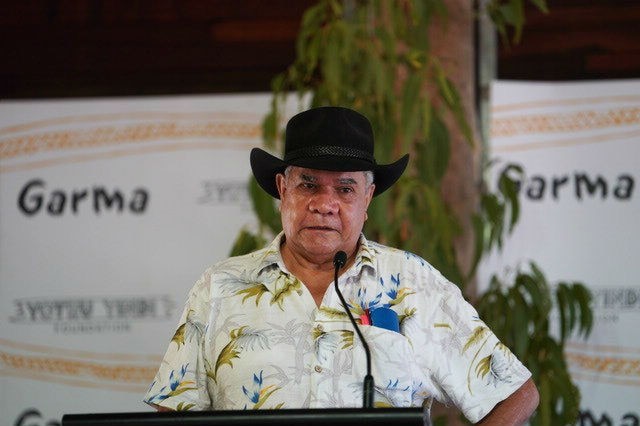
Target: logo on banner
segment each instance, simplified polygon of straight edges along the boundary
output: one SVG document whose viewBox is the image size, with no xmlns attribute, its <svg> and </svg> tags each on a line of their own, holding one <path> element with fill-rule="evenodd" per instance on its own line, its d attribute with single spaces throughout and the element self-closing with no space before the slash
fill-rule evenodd
<svg viewBox="0 0 640 426">
<path fill-rule="evenodd" d="M 579 419 L 576 424 L 580 426 L 636 426 L 640 425 L 640 416 L 636 413 L 629 412 L 621 416 L 621 418 L 619 422 L 614 421 L 611 415 L 605 412 L 601 413 L 599 416 L 594 414 L 591 410 L 585 410 L 580 412 Z"/>
<path fill-rule="evenodd" d="M 14 426 L 60 426 L 61 423 L 57 420 L 45 420 L 39 410 L 35 408 L 30 408 L 23 411 L 14 422 Z"/>
<path fill-rule="evenodd" d="M 130 332 L 134 322 L 153 320 L 164 320 L 171 319 L 175 309 L 176 303 L 168 296 L 164 295 L 135 297 L 125 296 L 90 298 L 40 298 L 18 299 L 14 300 L 14 313 L 8 320 L 14 324 L 45 325 L 51 324 L 56 333 L 65 334 L 93 334 L 111 332 Z"/>
<path fill-rule="evenodd" d="M 617 322 L 622 314 L 633 312 L 640 312 L 640 288 L 592 288 L 594 313 L 600 322 Z"/>
<path fill-rule="evenodd" d="M 631 200 L 634 192 L 635 180 L 631 174 L 622 173 L 612 179 L 598 174 L 591 174 L 584 172 L 575 172 L 549 176 L 545 176 L 538 174 L 533 174 L 524 182 L 518 182 L 520 190 L 529 201 L 542 201 L 546 199 L 557 201 L 563 198 L 574 198 L 580 201 L 590 199 L 625 201 Z"/>
<path fill-rule="evenodd" d="M 77 215 L 78 213 L 91 211 L 96 214 L 111 211 L 141 214 L 146 211 L 150 197 L 148 189 L 142 188 L 136 188 L 129 192 L 117 188 L 111 189 L 98 185 L 88 188 L 68 190 L 60 188 L 51 189 L 43 179 L 33 179 L 24 184 L 18 195 L 17 205 L 21 213 L 27 216 L 34 216 L 40 214 L 46 214 L 52 216 L 61 216 L 65 214 Z"/>
<path fill-rule="evenodd" d="M 213 205 L 239 205 L 245 207 L 250 205 L 249 195 L 247 188 L 248 185 L 246 180 L 231 180 L 209 179 L 201 182 L 201 193 L 197 200 L 198 204 Z"/>
</svg>

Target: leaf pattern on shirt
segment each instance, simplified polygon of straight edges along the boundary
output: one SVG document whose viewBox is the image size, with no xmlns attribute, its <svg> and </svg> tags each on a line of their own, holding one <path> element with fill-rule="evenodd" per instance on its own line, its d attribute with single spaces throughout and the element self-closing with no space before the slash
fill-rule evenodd
<svg viewBox="0 0 640 426">
<path fill-rule="evenodd" d="M 184 402 L 180 402 L 176 407 L 176 411 L 187 411 L 196 406 L 195 405 L 194 403 L 186 403 L 183 401 Z"/>
<path fill-rule="evenodd" d="M 284 323 L 266 322 L 270 328 L 269 339 L 273 346 L 285 347 L 285 345 L 293 349 L 294 354 L 292 359 L 295 366 L 293 374 L 284 374 L 280 376 L 279 383 L 292 381 L 296 383 L 300 383 L 304 374 L 305 367 L 305 363 L 304 359 L 305 353 L 309 353 L 313 343 L 309 338 L 312 327 L 309 323 L 298 319 L 293 319 Z M 280 370 L 276 366 L 272 366 L 277 370 L 279 376 Z"/>
<path fill-rule="evenodd" d="M 316 358 L 323 360 L 327 359 L 329 353 L 332 353 L 336 351 L 338 344 L 337 339 L 335 334 L 328 333 L 323 331 L 318 327 L 314 327 L 312 334 L 314 345 L 314 349 Z"/>
<path fill-rule="evenodd" d="M 326 334 L 320 326 L 321 325 L 316 325 L 312 330 L 311 332 L 312 338 L 314 342 L 321 338 L 322 336 Z"/>
<path fill-rule="evenodd" d="M 405 321 L 411 318 L 416 314 L 417 310 L 415 307 L 411 307 L 413 308 L 405 308 L 402 313 L 398 316 L 399 322 L 401 326 L 403 325 Z"/>
<path fill-rule="evenodd" d="M 345 309 L 335 308 L 331 308 L 325 305 L 321 305 L 319 309 L 320 313 L 329 318 L 333 319 L 344 318 L 348 316 L 344 310 Z"/>
<path fill-rule="evenodd" d="M 500 380 L 501 381 L 510 383 L 512 380 L 511 367 L 515 359 L 515 356 L 503 343 L 499 342 L 494 346 L 494 350 L 490 356 L 489 367 L 488 373 L 492 373 L 488 377 L 488 382 L 496 386 Z"/>
<path fill-rule="evenodd" d="M 192 320 L 195 313 L 193 310 L 188 310 L 186 321 L 183 324 L 179 326 L 171 340 L 171 342 L 175 342 L 179 349 L 181 345 L 185 345 L 185 340 L 190 340 L 194 337 L 198 338 L 203 335 L 205 327 L 201 322 L 196 321 Z"/>
<path fill-rule="evenodd" d="M 405 298 L 410 295 L 415 294 L 415 292 L 405 287 L 398 289 L 398 291 L 395 297 L 390 300 L 389 304 L 393 306 L 402 303 Z"/>
<path fill-rule="evenodd" d="M 387 399 L 389 402 L 391 407 L 402 405 L 402 402 L 397 400 L 399 395 L 401 399 L 406 393 L 412 391 L 412 387 L 405 382 L 401 382 L 399 378 L 395 378 L 393 379 L 389 379 L 385 387 L 380 389 L 382 393 Z"/>
<path fill-rule="evenodd" d="M 264 331 L 254 330 L 245 325 L 239 328 L 233 329 L 229 334 L 230 340 L 228 344 L 223 347 L 216 360 L 214 369 L 210 376 L 215 381 L 217 381 L 217 371 L 224 365 L 228 365 L 233 369 L 233 360 L 239 358 L 242 351 L 246 349 L 252 351 L 257 346 L 263 349 L 269 347 L 268 339 Z"/>
<path fill-rule="evenodd" d="M 487 383 L 496 386 L 500 381 L 509 382 L 511 381 L 510 367 L 513 361 L 513 355 L 507 347 L 500 342 L 495 344 L 494 349 L 491 354 L 484 357 L 478 362 L 475 369 L 476 375 L 479 378 L 485 379 Z"/>
<path fill-rule="evenodd" d="M 463 353 L 467 351 L 471 347 L 477 345 L 481 341 L 486 338 L 490 331 L 487 326 L 481 325 L 475 328 L 472 333 L 469 337 L 462 350 Z"/>
<path fill-rule="evenodd" d="M 317 358 L 326 358 L 325 352 L 334 352 L 340 344 L 340 349 L 348 349 L 352 347 L 354 342 L 354 331 L 350 330 L 337 330 L 337 332 L 328 333 L 324 331 L 320 326 L 317 326 L 312 329 L 312 336 L 314 343 L 315 350 Z M 338 341 L 336 333 L 340 334 L 340 340 Z"/>
<path fill-rule="evenodd" d="M 269 291 L 265 284 L 256 282 L 257 283 L 251 283 L 251 285 L 246 288 L 236 291 L 235 295 L 239 296 L 240 295 L 245 294 L 242 300 L 242 304 L 248 299 L 255 296 L 255 305 L 258 306 L 261 298 L 264 294 L 269 292 Z"/>
<path fill-rule="evenodd" d="M 250 409 L 258 409 L 262 407 L 271 395 L 281 389 L 275 385 L 269 385 L 263 388 L 263 369 L 257 374 L 254 373 L 252 382 L 247 389 L 247 387 L 243 385 L 242 390 L 245 395 L 253 405 Z M 285 404 L 282 402 L 273 407 L 275 409 L 280 409 Z M 245 403 L 244 410 L 249 408 Z"/>
<path fill-rule="evenodd" d="M 388 307 L 392 306 L 397 305 L 403 302 L 406 297 L 416 293 L 408 287 L 401 287 L 401 281 L 400 272 L 395 274 L 391 274 L 389 280 L 385 282 L 381 276 L 380 281 L 386 295 L 389 297 L 389 302 L 382 307 Z"/>
<path fill-rule="evenodd" d="M 476 373 L 477 376 L 480 377 L 484 378 L 490 371 L 491 360 L 492 356 L 488 355 L 480 360 L 477 364 L 475 369 Z"/>
<path fill-rule="evenodd" d="M 284 311 L 283 303 L 285 299 L 291 295 L 295 292 L 299 295 L 302 293 L 301 287 L 303 286 L 300 280 L 281 271 L 276 280 L 275 291 L 272 297 L 271 304 L 277 304 L 280 309 Z"/>
<path fill-rule="evenodd" d="M 149 397 L 149 403 L 158 403 L 166 399 L 179 395 L 184 392 L 196 389 L 194 381 L 184 380 L 185 375 L 189 364 L 183 364 L 179 371 L 171 370 L 169 377 L 169 384 L 161 388 L 158 393 L 157 393 Z"/>
<path fill-rule="evenodd" d="M 175 342 L 178 347 L 179 348 L 181 347 L 180 346 L 185 344 L 185 335 L 186 323 L 184 323 L 179 326 L 171 340 L 171 342 Z"/>
<path fill-rule="evenodd" d="M 462 349 L 462 354 L 472 347 L 479 346 L 470 363 L 467 375 L 467 387 L 470 393 L 473 394 L 471 387 L 472 376 L 471 372 L 475 365 L 476 371 L 482 373 L 486 367 L 484 365 L 491 361 L 484 358 L 475 363 L 483 348 L 491 336 L 492 333 L 488 327 L 484 325 L 480 325 L 475 328 Z"/>
<path fill-rule="evenodd" d="M 373 260 L 375 256 L 375 250 L 367 245 L 361 245 L 356 260 L 356 266 L 360 267 L 365 265 L 370 267 L 374 267 L 374 262 Z"/>
<path fill-rule="evenodd" d="M 372 298 L 369 297 L 366 288 L 360 288 L 357 293 L 355 299 L 350 300 L 348 304 L 350 309 L 354 315 L 359 316 L 365 313 L 366 310 L 371 311 L 380 307 L 387 307 L 389 306 L 381 303 L 383 293 L 379 292 Z"/>
<path fill-rule="evenodd" d="M 342 345 L 341 349 L 347 349 L 353 346 L 354 338 L 354 332 L 350 330 L 342 330 L 341 329 L 340 334 L 342 338 Z"/>
</svg>

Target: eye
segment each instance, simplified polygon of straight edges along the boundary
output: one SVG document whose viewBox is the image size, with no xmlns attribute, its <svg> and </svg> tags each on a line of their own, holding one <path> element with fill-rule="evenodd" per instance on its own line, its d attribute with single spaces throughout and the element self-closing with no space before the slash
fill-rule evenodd
<svg viewBox="0 0 640 426">
<path fill-rule="evenodd" d="M 308 182 L 302 182 L 299 186 L 304 189 L 307 190 L 311 190 L 315 189 L 316 185 L 314 183 Z"/>
<path fill-rule="evenodd" d="M 351 187 L 339 187 L 337 191 L 343 194 L 346 194 L 354 192 L 354 189 Z"/>
</svg>

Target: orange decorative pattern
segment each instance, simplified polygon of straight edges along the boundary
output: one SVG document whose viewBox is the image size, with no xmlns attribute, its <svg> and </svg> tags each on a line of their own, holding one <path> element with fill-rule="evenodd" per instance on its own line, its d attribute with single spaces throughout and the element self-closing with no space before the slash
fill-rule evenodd
<svg viewBox="0 0 640 426">
<path fill-rule="evenodd" d="M 48 131 L 23 135 L 7 137 L 0 140 L 0 159 L 6 159 L 46 152 L 65 150 L 108 147 L 139 143 L 190 138 L 204 138 L 208 139 L 221 138 L 244 139 L 253 139 L 261 137 L 261 130 L 258 124 L 251 123 L 216 122 L 209 121 L 205 122 L 147 122 L 140 124 L 116 125 L 106 125 L 80 130 L 70 130 Z"/>
<path fill-rule="evenodd" d="M 102 381 L 108 381 L 120 383 L 136 383 L 147 384 L 153 379 L 158 366 L 145 366 L 125 364 L 119 364 L 111 365 L 95 362 L 80 361 L 61 358 L 36 356 L 30 356 L 0 352 L 0 364 L 3 369 L 9 369 L 15 371 L 25 371 L 31 373 L 43 373 L 57 375 L 90 378 Z"/>
<path fill-rule="evenodd" d="M 69 386 L 99 388 L 135 392 L 139 393 L 144 391 L 153 379 L 160 361 L 158 356 L 88 352 L 32 344 L 4 339 L 0 339 L 0 375 L 28 378 L 34 380 L 64 384 Z"/>
<path fill-rule="evenodd" d="M 614 346 L 592 346 L 569 344 L 566 350 L 566 357 L 569 364 L 572 376 L 578 379 L 599 382 L 603 382 L 621 385 L 640 387 L 640 349 L 632 348 L 625 348 Z"/>
<path fill-rule="evenodd" d="M 584 110 L 568 113 L 556 113 L 513 115 L 505 117 L 494 117 L 491 122 L 491 138 L 530 134 L 572 132 L 640 124 L 640 107 L 633 107 L 622 107 L 603 110 Z"/>
<path fill-rule="evenodd" d="M 497 154 L 508 152 L 518 152 L 534 150 L 555 148 L 572 147 L 583 145 L 587 145 L 609 143 L 618 143 L 622 141 L 631 141 L 633 144 L 640 136 L 640 129 L 628 131 L 621 131 L 609 133 L 600 133 L 596 135 L 587 135 L 575 137 L 570 137 L 558 138 L 542 141 L 521 142 L 506 144 L 502 144 L 492 147 L 493 152 Z"/>
<path fill-rule="evenodd" d="M 640 360 L 636 359 L 629 359 L 606 356 L 599 356 L 571 353 L 573 354 L 567 354 L 567 359 L 575 366 L 581 369 L 590 371 L 615 375 L 628 376 L 633 376 L 640 379 Z"/>
<path fill-rule="evenodd" d="M 0 128 L 0 138 L 8 135 L 12 133 L 30 131 L 55 127 L 82 124 L 103 122 L 112 123 L 124 120 L 131 122 L 135 120 L 148 122 L 156 120 L 167 121 L 230 121 L 237 122 L 241 121 L 260 122 L 262 118 L 262 115 L 244 112 L 238 113 L 223 111 L 195 112 L 182 113 L 161 111 L 130 111 L 125 113 L 109 113 L 63 116 L 43 119 L 22 123 L 12 125 Z"/>
<path fill-rule="evenodd" d="M 565 106 L 587 105 L 591 107 L 597 104 L 613 103 L 617 104 L 626 103 L 640 103 L 640 96 L 636 95 L 604 95 L 606 96 L 570 98 L 551 98 L 513 103 L 492 105 L 490 110 L 494 114 L 504 112 L 512 112 L 516 110 L 526 110 L 536 108 L 543 108 Z"/>
</svg>

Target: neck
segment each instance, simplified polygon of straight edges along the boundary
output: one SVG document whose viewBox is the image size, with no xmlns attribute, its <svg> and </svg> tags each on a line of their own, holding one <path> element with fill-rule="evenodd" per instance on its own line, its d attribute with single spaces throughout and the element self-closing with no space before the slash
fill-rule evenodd
<svg viewBox="0 0 640 426">
<path fill-rule="evenodd" d="M 334 259 L 335 253 L 320 255 L 315 255 L 301 252 L 292 247 L 285 239 L 281 244 L 280 249 L 283 260 L 289 271 L 295 274 L 294 271 L 306 271 L 314 273 L 320 273 L 327 272 L 333 274 L 334 270 Z M 352 250 L 347 252 L 347 262 L 342 270 L 346 270 L 354 261 L 357 250 L 357 246 Z"/>
<path fill-rule="evenodd" d="M 333 283 L 335 268 L 333 264 L 333 258 L 334 254 L 327 258 L 324 257 L 316 258 L 305 256 L 301 253 L 297 253 L 289 247 L 285 241 L 281 246 L 281 252 L 284 263 L 289 271 L 303 283 L 311 293 L 317 305 L 320 305 L 327 289 Z M 356 249 L 348 253 L 347 263 L 341 270 L 340 274 L 354 264 Z"/>
</svg>

